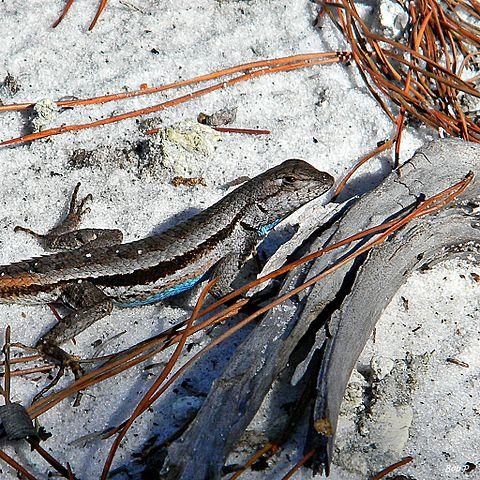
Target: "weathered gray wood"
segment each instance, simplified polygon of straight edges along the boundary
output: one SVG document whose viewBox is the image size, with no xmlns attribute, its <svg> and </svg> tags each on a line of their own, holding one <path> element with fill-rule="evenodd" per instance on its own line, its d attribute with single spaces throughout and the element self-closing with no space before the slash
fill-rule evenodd
<svg viewBox="0 0 480 480">
<path fill-rule="evenodd" d="M 304 294 L 299 303 L 290 302 L 273 310 L 261 322 L 235 353 L 220 378 L 215 381 L 207 398 L 195 420 L 182 437 L 168 448 L 167 460 L 162 471 L 164 479 L 200 480 L 220 478 L 225 459 L 257 411 L 276 376 L 285 366 L 291 353 L 312 322 L 323 312 L 327 322 L 325 307 L 336 302 L 329 326 L 334 338 L 329 344 L 319 380 L 319 395 L 315 411 L 315 419 L 327 419 L 334 434 L 339 405 L 352 368 L 366 341 L 376 320 L 404 279 L 400 274 L 417 266 L 413 261 L 415 248 L 430 248 L 426 253 L 433 257 L 438 250 L 460 239 L 477 239 L 477 230 L 469 224 L 470 219 L 465 211 L 438 215 L 414 225 L 419 233 L 428 222 L 436 221 L 442 234 L 422 237 L 422 243 L 414 243 L 417 236 L 412 233 L 412 248 L 405 251 L 405 260 L 391 261 L 389 265 L 397 269 L 389 270 L 386 277 L 381 276 L 376 263 L 385 258 L 376 253 L 372 254 L 362 268 L 360 261 L 339 270 Z M 343 216 L 316 239 L 309 251 L 314 251 L 360 231 L 381 223 L 414 204 L 423 195 L 430 196 L 461 180 L 469 170 L 480 173 L 480 146 L 459 140 L 448 139 L 433 142 L 422 149 L 398 171 L 393 173 L 378 187 L 362 197 L 344 212 Z M 338 259 L 358 248 L 358 242 L 320 257 L 314 264 L 289 274 L 281 292 L 288 291 L 302 281 L 322 271 Z M 326 448 L 316 459 L 317 466 L 323 462 L 329 464 L 333 437 L 318 435 L 314 442 Z M 477 175 L 462 199 L 476 200 L 480 180 Z M 368 286 L 370 297 L 361 299 L 356 296 L 356 291 L 364 292 Z M 317 347 L 321 346 L 325 338 L 324 332 L 319 333 Z M 410 240 L 399 236 L 383 247 L 381 251 L 395 243 L 397 239 Z M 360 275 L 366 279 L 363 287 L 360 283 Z M 452 222 L 452 237 L 449 233 L 449 222 Z M 406 236 L 413 226 L 401 233 Z M 373 302 L 371 288 L 376 290 Z"/>
<path fill-rule="evenodd" d="M 331 324 L 333 329 L 332 336 L 327 342 L 318 379 L 316 404 L 314 411 L 314 424 L 317 431 L 313 444 L 317 448 L 316 467 L 326 466 L 327 473 L 331 460 L 338 415 L 345 390 L 352 371 L 377 321 L 396 293 L 412 272 L 420 267 L 433 261 L 459 255 L 471 255 L 476 258 L 480 258 L 480 229 L 478 225 L 480 217 L 468 213 L 461 207 L 455 207 L 412 223 L 395 235 L 391 240 L 372 251 L 368 258 L 358 270 L 351 292 L 343 301 L 341 307 L 333 314 Z"/>
<path fill-rule="evenodd" d="M 416 201 L 422 195 L 429 197 L 450 186 L 464 177 L 469 171 L 480 172 L 480 145 L 457 139 L 450 138 L 432 142 L 423 147 L 408 161 L 397 170 L 391 173 L 378 187 L 364 195 L 347 210 L 339 221 L 327 232 L 318 238 L 314 248 L 319 249 L 339 241 L 360 231 L 382 223 L 393 217 Z M 316 318 L 328 304 L 334 300 L 340 290 L 348 271 L 357 269 L 359 264 L 345 266 L 315 285 L 303 313 L 312 318 Z M 333 251 L 316 260 L 310 271 L 310 276 L 316 275 L 339 259 L 358 248 L 359 241 Z M 480 180 L 477 175 L 469 191 L 478 190 Z"/>
<path fill-rule="evenodd" d="M 401 284 L 395 276 L 395 268 L 389 269 L 393 265 L 400 269 L 402 263 L 395 255 L 385 265 L 368 267 L 372 261 L 370 256 L 338 270 L 313 287 L 302 314 L 312 320 L 321 314 L 325 314 L 325 307 L 336 301 L 336 308 L 330 318 L 325 318 L 332 336 L 327 345 L 318 383 L 318 398 L 315 409 L 316 428 L 326 431 L 331 430 L 329 436 L 318 434 L 313 440 L 318 449 L 314 462 L 319 469 L 323 464 L 328 472 L 330 463 L 338 412 L 345 387 L 354 365 L 381 313 Z M 479 198 L 480 172 L 480 145 L 457 139 L 436 140 L 423 147 L 397 171 L 393 173 L 375 189 L 365 195 L 349 208 L 335 225 L 317 240 L 316 247 L 320 248 L 330 245 L 359 231 L 379 224 L 393 217 L 422 196 L 429 197 L 459 181 L 471 170 L 477 174 L 467 190 L 459 197 L 458 201 L 477 203 Z M 368 298 L 363 299 L 369 307 L 361 316 L 358 306 L 355 313 L 360 316 L 356 323 L 351 321 L 352 311 L 346 316 L 341 313 L 347 306 L 345 297 L 350 291 L 356 298 L 357 292 L 362 292 L 357 276 L 363 269 L 359 267 L 365 261 L 365 268 L 377 268 L 378 276 L 376 285 L 370 284 Z M 318 274 L 337 260 L 357 249 L 360 241 L 332 252 L 316 260 L 308 275 Z M 460 217 L 466 225 L 471 220 L 464 211 Z M 324 342 L 323 332 L 319 337 L 316 348 L 320 348 Z M 431 241 L 439 245 L 443 242 L 441 235 Z M 476 239 L 476 229 L 470 229 L 471 239 Z M 388 243 L 379 250 L 388 248 Z M 337 332 L 342 334 L 337 341 Z M 462 238 L 458 230 L 458 241 Z M 451 231 L 456 231 L 453 223 Z M 375 252 L 371 258 L 377 258 Z M 415 254 L 411 253 L 411 262 Z M 432 247 L 432 255 L 436 249 Z M 424 219 L 419 222 L 431 221 Z M 451 237 L 452 245 L 455 239 Z"/>
</svg>

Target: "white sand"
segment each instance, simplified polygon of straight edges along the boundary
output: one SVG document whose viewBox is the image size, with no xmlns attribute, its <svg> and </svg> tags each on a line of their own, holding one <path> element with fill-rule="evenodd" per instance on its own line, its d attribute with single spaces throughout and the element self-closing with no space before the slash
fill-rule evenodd
<svg viewBox="0 0 480 480">
<path fill-rule="evenodd" d="M 195 119 L 200 110 L 210 113 L 227 105 L 238 105 L 237 127 L 271 129 L 269 137 L 223 135 L 208 158 L 197 156 L 207 186 L 174 188 L 170 183 L 152 178 L 140 178 L 133 172 L 111 167 L 75 170 L 67 166 L 72 151 L 107 145 L 120 147 L 144 137 L 133 120 L 16 147 L 0 149 L 1 178 L 0 199 L 0 262 L 4 264 L 43 253 L 34 240 L 12 230 L 19 223 L 44 232 L 57 222 L 75 183 L 82 181 L 82 192 L 95 194 L 91 212 L 83 226 L 123 229 L 127 240 L 140 238 L 216 201 L 224 194 L 221 185 L 242 175 L 253 175 L 290 157 L 303 158 L 339 178 L 358 158 L 390 134 L 390 123 L 350 67 L 335 65 L 267 76 L 162 112 L 163 124 Z M 85 97 L 138 88 L 140 84 L 159 85 L 253 60 L 345 47 L 329 23 L 320 32 L 312 27 L 315 6 L 306 0 L 198 0 L 194 2 L 159 0 L 111 0 L 93 33 L 86 31 L 99 2 L 77 0 L 63 23 L 54 31 L 50 27 L 65 3 L 58 0 L 26 2 L 13 0 L 1 3 L 2 21 L 0 32 L 0 81 L 10 72 L 22 85 L 15 97 L 0 91 L 3 103 L 59 99 L 66 96 Z M 368 364 L 373 354 L 402 359 L 409 352 L 420 354 L 434 350 L 427 372 L 418 379 L 419 385 L 412 395 L 413 421 L 402 455 L 414 455 L 414 462 L 401 470 L 421 479 L 475 478 L 458 472 L 467 461 L 478 463 L 480 401 L 477 388 L 479 367 L 478 284 L 471 279 L 469 265 L 448 264 L 423 275 L 415 275 L 395 298 L 377 326 L 376 344 L 369 343 L 360 362 Z M 64 463 L 68 461 L 82 480 L 97 479 L 111 442 L 96 441 L 83 448 L 69 445 L 76 438 L 118 423 L 130 412 L 151 379 L 139 367 L 89 390 L 77 410 L 66 400 L 39 419 L 54 436 L 43 445 Z M 112 352 L 159 332 L 186 314 L 182 310 L 159 306 L 117 311 L 79 336 L 71 351 L 84 356 L 93 355 L 92 342 L 128 331 L 108 347 Z M 178 386 L 132 427 L 116 458 L 115 467 L 128 463 L 149 436 L 160 432 L 163 437 L 175 429 L 191 405 L 192 392 Z M 31 344 L 55 322 L 48 307 L 0 306 L 1 326 L 12 325 L 14 341 Z M 86 121 L 153 104 L 174 96 L 162 94 L 99 106 L 62 111 L 49 126 Z M 218 374 L 232 345 L 229 341 L 187 376 L 196 391 L 207 391 L 210 381 Z M 23 444 L 3 447 L 39 478 L 46 478 L 49 467 Z M 271 472 L 246 474 L 244 478 L 280 478 L 299 457 L 293 443 L 275 461 Z M 43 374 L 13 381 L 13 399 L 27 404 L 45 381 Z M 26 116 L 14 112 L 0 114 L 1 140 L 20 136 L 26 123 Z M 388 156 L 369 163 L 356 187 L 363 189 L 388 170 Z M 402 156 L 405 160 L 430 135 L 425 129 L 405 133 Z M 364 478 L 335 466 L 332 480 Z M 470 364 L 468 369 L 444 362 L 451 355 Z M 17 478 L 10 468 L 2 465 L 0 477 L 7 479 Z M 375 454 L 367 449 L 359 454 L 360 464 Z M 410 300 L 408 313 L 402 306 L 401 296 Z M 200 336 L 193 352 L 209 340 Z M 312 478 L 307 470 L 296 478 Z"/>
</svg>

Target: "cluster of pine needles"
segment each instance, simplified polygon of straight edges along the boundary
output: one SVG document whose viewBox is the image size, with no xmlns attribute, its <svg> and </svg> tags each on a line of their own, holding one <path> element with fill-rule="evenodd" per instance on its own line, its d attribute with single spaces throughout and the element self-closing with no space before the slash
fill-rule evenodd
<svg viewBox="0 0 480 480">
<path fill-rule="evenodd" d="M 480 142 L 480 125 L 475 111 L 469 111 L 467 105 L 472 103 L 472 97 L 480 97 L 478 86 L 480 75 L 475 61 L 480 52 L 480 4 L 475 0 L 416 0 L 402 5 L 408 15 L 409 21 L 400 39 L 389 38 L 373 31 L 365 22 L 352 0 L 340 0 L 340 3 L 322 2 L 317 23 L 325 21 L 321 18 L 328 15 L 341 32 L 351 48 L 351 56 L 366 85 L 394 126 L 392 135 L 365 157 L 361 159 L 337 187 L 337 194 L 357 169 L 370 158 L 394 146 L 395 152 L 395 166 L 399 165 L 402 134 L 406 124 L 426 125 L 435 129 L 442 135 L 457 137 L 474 142 Z"/>
</svg>

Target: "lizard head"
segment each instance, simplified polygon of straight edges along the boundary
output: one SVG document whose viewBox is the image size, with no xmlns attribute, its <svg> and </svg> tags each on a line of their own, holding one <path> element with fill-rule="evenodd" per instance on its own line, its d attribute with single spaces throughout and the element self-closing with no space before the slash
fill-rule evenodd
<svg viewBox="0 0 480 480">
<path fill-rule="evenodd" d="M 296 159 L 290 159 L 277 166 L 270 169 L 256 177 L 253 181 L 257 186 L 256 204 L 257 214 L 255 220 L 267 224 L 285 217 L 293 212 L 303 205 L 328 191 L 334 185 L 334 179 L 330 174 L 318 170 L 305 161 Z"/>
</svg>

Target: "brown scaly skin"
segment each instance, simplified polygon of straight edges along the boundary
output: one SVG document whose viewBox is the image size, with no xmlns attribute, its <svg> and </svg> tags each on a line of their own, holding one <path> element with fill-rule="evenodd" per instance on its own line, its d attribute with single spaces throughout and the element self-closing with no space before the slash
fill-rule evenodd
<svg viewBox="0 0 480 480">
<path fill-rule="evenodd" d="M 38 341 L 36 347 L 43 353 L 61 362 L 73 365 L 72 358 L 57 346 L 69 340 L 99 319 L 109 314 L 114 306 L 136 306 L 158 301 L 191 288 L 213 270 L 219 279 L 212 293 L 217 296 L 228 293 L 232 282 L 241 266 L 271 224 L 287 216 L 304 204 L 325 193 L 332 187 L 334 180 L 329 174 L 319 171 L 302 160 L 288 160 L 248 181 L 202 212 L 163 232 L 137 241 L 121 244 L 122 234 L 119 230 L 77 229 L 82 216 L 89 210 L 85 206 L 91 195 L 77 203 L 78 184 L 73 194 L 68 215 L 64 222 L 43 236 L 23 227 L 15 228 L 37 236 L 48 248 L 68 248 L 73 250 L 56 253 L 0 267 L 0 303 L 19 303 L 40 304 L 61 301 L 74 310 Z"/>
</svg>

